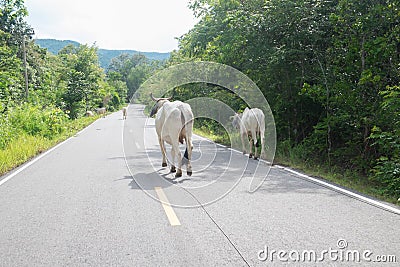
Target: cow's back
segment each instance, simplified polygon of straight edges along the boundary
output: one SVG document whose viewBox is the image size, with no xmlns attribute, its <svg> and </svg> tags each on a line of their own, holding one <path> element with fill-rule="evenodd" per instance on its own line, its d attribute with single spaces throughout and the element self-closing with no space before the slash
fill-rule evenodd
<svg viewBox="0 0 400 267">
<path fill-rule="evenodd" d="M 261 109 L 256 108 L 250 109 L 246 108 L 243 113 L 242 118 L 242 122 L 247 131 L 255 130 L 255 131 L 259 132 L 260 130 L 263 131 L 265 127 L 265 120 L 264 122 L 265 117 Z"/>
<path fill-rule="evenodd" d="M 182 140 L 181 135 L 182 133 L 185 137 L 187 133 L 188 134 L 192 135 L 193 121 L 193 114 L 189 105 L 180 101 L 175 101 L 173 102 L 166 102 L 162 107 L 157 113 L 156 118 L 156 128 L 157 134 L 163 138 L 166 142 L 171 144 L 172 140 Z"/>
<path fill-rule="evenodd" d="M 253 111 L 254 116 L 257 122 L 258 127 L 257 128 L 257 132 L 264 132 L 265 130 L 265 116 L 262 110 L 258 109 L 259 108 L 254 108 Z"/>
</svg>

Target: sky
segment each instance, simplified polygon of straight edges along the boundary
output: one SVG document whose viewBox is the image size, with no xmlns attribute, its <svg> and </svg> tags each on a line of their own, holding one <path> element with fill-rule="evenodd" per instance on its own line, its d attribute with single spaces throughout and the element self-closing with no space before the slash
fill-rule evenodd
<svg viewBox="0 0 400 267">
<path fill-rule="evenodd" d="M 178 42 L 175 38 L 181 36 L 189 31 L 197 21 L 192 12 L 188 7 L 189 0 L 113 0 L 109 1 L 99 0 L 24 0 L 29 14 L 26 20 L 35 32 L 34 39 L 41 39 L 45 38 L 63 40 L 71 40 L 90 45 L 95 43 L 98 48 L 119 50 L 128 49 L 146 52 L 170 52 L 178 47 Z"/>
</svg>

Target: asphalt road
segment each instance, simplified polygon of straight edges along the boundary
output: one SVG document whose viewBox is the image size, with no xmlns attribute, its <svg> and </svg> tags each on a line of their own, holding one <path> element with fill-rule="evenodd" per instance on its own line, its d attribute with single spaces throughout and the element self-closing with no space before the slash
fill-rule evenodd
<svg viewBox="0 0 400 267">
<path fill-rule="evenodd" d="M 248 161 L 246 156 L 199 137 L 194 138 L 193 177 L 184 176 L 176 179 L 167 168 L 161 168 L 161 155 L 157 142 L 153 119 L 147 119 L 142 112 L 143 106 L 131 105 L 128 111 L 128 118 L 125 122 L 120 111 L 97 121 L 71 139 L 7 176 L 0 177 L 0 266 L 264 266 L 289 264 L 296 266 L 310 265 L 333 266 L 358 266 L 377 265 L 376 261 L 386 261 L 378 266 L 398 266 L 400 259 L 400 211 L 384 203 L 381 207 L 374 202 L 361 199 L 320 184 L 305 177 L 278 167 L 272 167 L 254 160 Z M 269 173 L 267 179 L 255 194 L 247 192 L 254 173 Z"/>
</svg>

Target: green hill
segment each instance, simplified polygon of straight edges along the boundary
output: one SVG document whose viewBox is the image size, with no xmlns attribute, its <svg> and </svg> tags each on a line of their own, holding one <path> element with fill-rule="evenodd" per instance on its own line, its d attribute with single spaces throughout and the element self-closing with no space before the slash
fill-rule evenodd
<svg viewBox="0 0 400 267">
<path fill-rule="evenodd" d="M 170 53 L 149 52 L 142 52 L 134 50 L 111 50 L 98 48 L 98 53 L 99 61 L 101 67 L 105 69 L 110 65 L 111 59 L 120 55 L 124 53 L 132 55 L 135 54 L 142 54 L 151 60 L 164 60 L 169 58 Z M 79 46 L 80 44 L 78 42 L 69 40 L 42 39 L 41 39 L 36 39 L 34 42 L 43 48 L 47 48 L 50 53 L 56 54 L 63 48 L 68 45 L 71 44 L 75 46 Z"/>
</svg>

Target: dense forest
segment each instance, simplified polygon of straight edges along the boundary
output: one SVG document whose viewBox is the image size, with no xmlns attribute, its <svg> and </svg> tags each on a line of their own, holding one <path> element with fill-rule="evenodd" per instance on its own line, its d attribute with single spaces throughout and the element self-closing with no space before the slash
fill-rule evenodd
<svg viewBox="0 0 400 267">
<path fill-rule="evenodd" d="M 278 160 L 291 164 L 302 164 L 307 167 L 324 169 L 342 179 L 368 186 L 377 195 L 383 196 L 392 201 L 400 196 L 400 2 L 393 0 L 352 1 L 348 0 L 298 0 L 294 1 L 266 0 L 191 0 L 190 7 L 200 20 L 189 32 L 179 38 L 179 50 L 171 52 L 171 57 L 165 65 L 157 61 L 150 61 L 144 56 L 123 54 L 113 59 L 106 70 L 100 68 L 95 46 L 67 46 L 54 56 L 31 41 L 34 30 L 23 21 L 27 14 L 23 0 L 0 0 L 0 149 L 6 149 L 23 133 L 28 136 L 37 135 L 48 138 L 63 131 L 65 122 L 81 118 L 87 110 L 105 106 L 114 111 L 130 98 L 143 81 L 158 69 L 183 62 L 203 60 L 221 63 L 234 67 L 249 76 L 262 91 L 269 103 L 274 115 L 278 140 L 277 154 Z M 185 100 L 198 96 L 211 96 L 223 101 L 236 110 L 244 109 L 243 103 L 216 86 L 207 84 L 192 84 L 175 89 L 175 98 Z M 199 127 L 214 133 L 219 133 L 218 125 L 205 120 Z"/>
<path fill-rule="evenodd" d="M 268 101 L 275 116 L 278 139 L 277 158 L 284 161 L 300 162 L 304 165 L 321 168 L 340 174 L 343 178 L 356 180 L 373 187 L 381 194 L 396 198 L 400 197 L 400 2 L 395 0 L 354 1 L 350 0 L 300 0 L 292 1 L 270 0 L 220 0 L 193 0 L 190 6 L 201 21 L 190 31 L 179 39 L 179 50 L 170 55 L 172 63 L 194 60 L 205 60 L 227 64 L 243 72 L 256 82 Z M 209 91 L 186 89 L 181 90 L 181 98 L 194 94 L 219 96 L 212 86 Z M 237 105 L 237 109 L 244 108 Z"/>
</svg>

